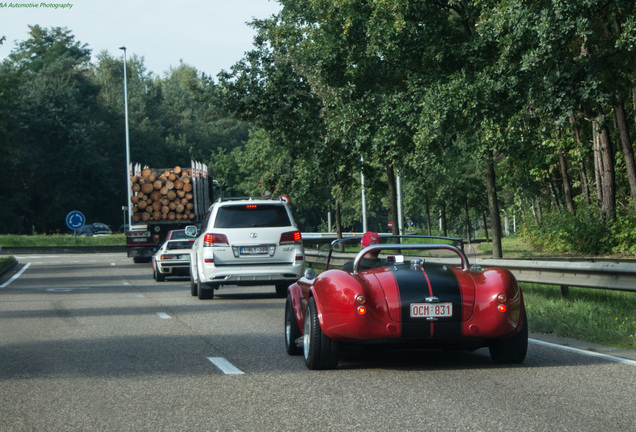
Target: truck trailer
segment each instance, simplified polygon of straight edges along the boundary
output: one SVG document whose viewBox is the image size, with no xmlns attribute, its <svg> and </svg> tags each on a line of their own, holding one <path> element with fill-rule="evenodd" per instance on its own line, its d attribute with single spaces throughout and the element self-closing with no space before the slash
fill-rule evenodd
<svg viewBox="0 0 636 432">
<path fill-rule="evenodd" d="M 164 241 L 167 233 L 172 230 L 183 229 L 187 225 L 199 225 L 211 203 L 212 191 L 212 182 L 207 166 L 199 162 L 191 161 L 191 167 L 153 168 L 143 167 L 139 164 L 130 167 L 130 173 L 128 185 L 130 189 L 130 198 L 129 207 L 131 224 L 126 231 L 127 256 L 132 258 L 135 263 L 149 262 Z"/>
</svg>

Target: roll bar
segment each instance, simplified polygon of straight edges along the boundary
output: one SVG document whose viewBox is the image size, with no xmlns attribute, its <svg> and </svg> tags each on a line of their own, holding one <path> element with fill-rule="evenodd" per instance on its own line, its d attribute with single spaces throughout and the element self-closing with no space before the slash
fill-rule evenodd
<svg viewBox="0 0 636 432">
<path fill-rule="evenodd" d="M 394 250 L 398 249 L 403 250 L 448 250 L 457 254 L 461 261 L 461 266 L 462 270 L 467 271 L 469 268 L 469 264 L 467 256 L 458 248 L 452 245 L 440 244 L 380 244 L 376 245 L 371 245 L 359 252 L 354 260 L 353 269 L 353 274 L 358 274 L 359 265 L 363 257 L 370 252 L 390 249 Z"/>
<path fill-rule="evenodd" d="M 380 239 L 414 239 L 437 240 L 443 240 L 460 244 L 460 248 L 445 244 L 430 243 L 422 244 L 404 244 L 400 243 L 396 244 L 392 243 L 384 243 L 376 246 L 392 246 L 390 247 L 383 247 L 380 249 L 390 249 L 394 250 L 409 249 L 414 249 L 414 246 L 421 246 L 425 245 L 429 247 L 419 249 L 448 249 L 458 253 L 458 254 L 462 260 L 462 264 L 466 262 L 466 268 L 468 268 L 468 261 L 463 248 L 464 242 L 462 239 L 456 238 L 433 236 L 415 235 L 403 235 L 381 234 Z M 325 270 L 328 270 L 334 247 L 337 244 L 347 242 L 360 241 L 361 237 L 349 237 L 345 238 L 337 239 L 331 242 L 329 251 L 326 263 Z M 443 246 L 451 246 L 451 248 L 447 248 Z M 358 268 L 354 265 L 354 270 Z"/>
</svg>

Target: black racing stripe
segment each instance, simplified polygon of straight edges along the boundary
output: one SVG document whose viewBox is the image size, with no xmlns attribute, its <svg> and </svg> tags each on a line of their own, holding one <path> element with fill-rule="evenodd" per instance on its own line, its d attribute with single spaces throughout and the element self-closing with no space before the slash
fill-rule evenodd
<svg viewBox="0 0 636 432">
<path fill-rule="evenodd" d="M 433 264 L 424 264 L 424 271 L 417 267 L 413 269 L 407 265 L 394 268 L 394 273 L 400 292 L 402 319 L 402 337 L 409 339 L 431 338 L 438 339 L 455 338 L 461 336 L 462 309 L 461 304 L 461 293 L 458 281 L 453 272 L 444 266 Z M 449 318 L 440 318 L 434 321 L 430 321 L 425 318 L 410 318 L 410 307 L 412 303 L 424 303 L 426 297 L 430 296 L 428 281 L 430 281 L 433 296 L 438 297 L 440 302 L 451 302 L 453 306 L 453 316 Z"/>
</svg>

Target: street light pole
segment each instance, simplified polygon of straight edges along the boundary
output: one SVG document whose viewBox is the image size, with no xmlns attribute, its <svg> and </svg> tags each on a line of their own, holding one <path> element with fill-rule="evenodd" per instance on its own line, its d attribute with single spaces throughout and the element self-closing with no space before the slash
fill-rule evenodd
<svg viewBox="0 0 636 432">
<path fill-rule="evenodd" d="M 127 196 L 128 220 L 128 230 L 130 230 L 132 220 L 131 216 L 132 212 L 131 203 L 131 186 L 130 182 L 132 173 L 130 171 L 131 167 L 130 156 L 129 127 L 127 88 L 127 73 L 126 50 L 125 45 L 118 48 L 123 50 L 124 62 L 123 61 L 124 83 L 125 109 L 125 128 L 126 150 L 126 174 Z"/>
</svg>

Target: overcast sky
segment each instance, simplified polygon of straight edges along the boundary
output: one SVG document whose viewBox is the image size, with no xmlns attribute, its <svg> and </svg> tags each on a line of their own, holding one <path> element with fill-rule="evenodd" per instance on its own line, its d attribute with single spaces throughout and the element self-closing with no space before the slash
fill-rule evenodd
<svg viewBox="0 0 636 432">
<path fill-rule="evenodd" d="M 28 37 L 28 26 L 37 24 L 43 27 L 67 27 L 77 40 L 92 49 L 93 61 L 99 52 L 106 50 L 113 56 L 122 56 L 119 46 L 126 45 L 129 58 L 133 54 L 144 57 L 146 69 L 161 77 L 172 67 L 178 66 L 181 61 L 211 76 L 215 76 L 223 69 L 227 70 L 252 48 L 254 30 L 246 24 L 254 18 L 267 18 L 281 10 L 280 4 L 273 0 L 42 0 L 2 0 L 6 7 L 0 7 L 0 36 L 6 36 L 6 41 L 0 47 L 0 60 L 4 59 L 15 47 L 14 41 L 25 41 Z M 43 7 L 49 5 L 68 5 L 64 8 Z M 14 5 L 35 5 L 38 7 L 10 7 Z"/>
</svg>

